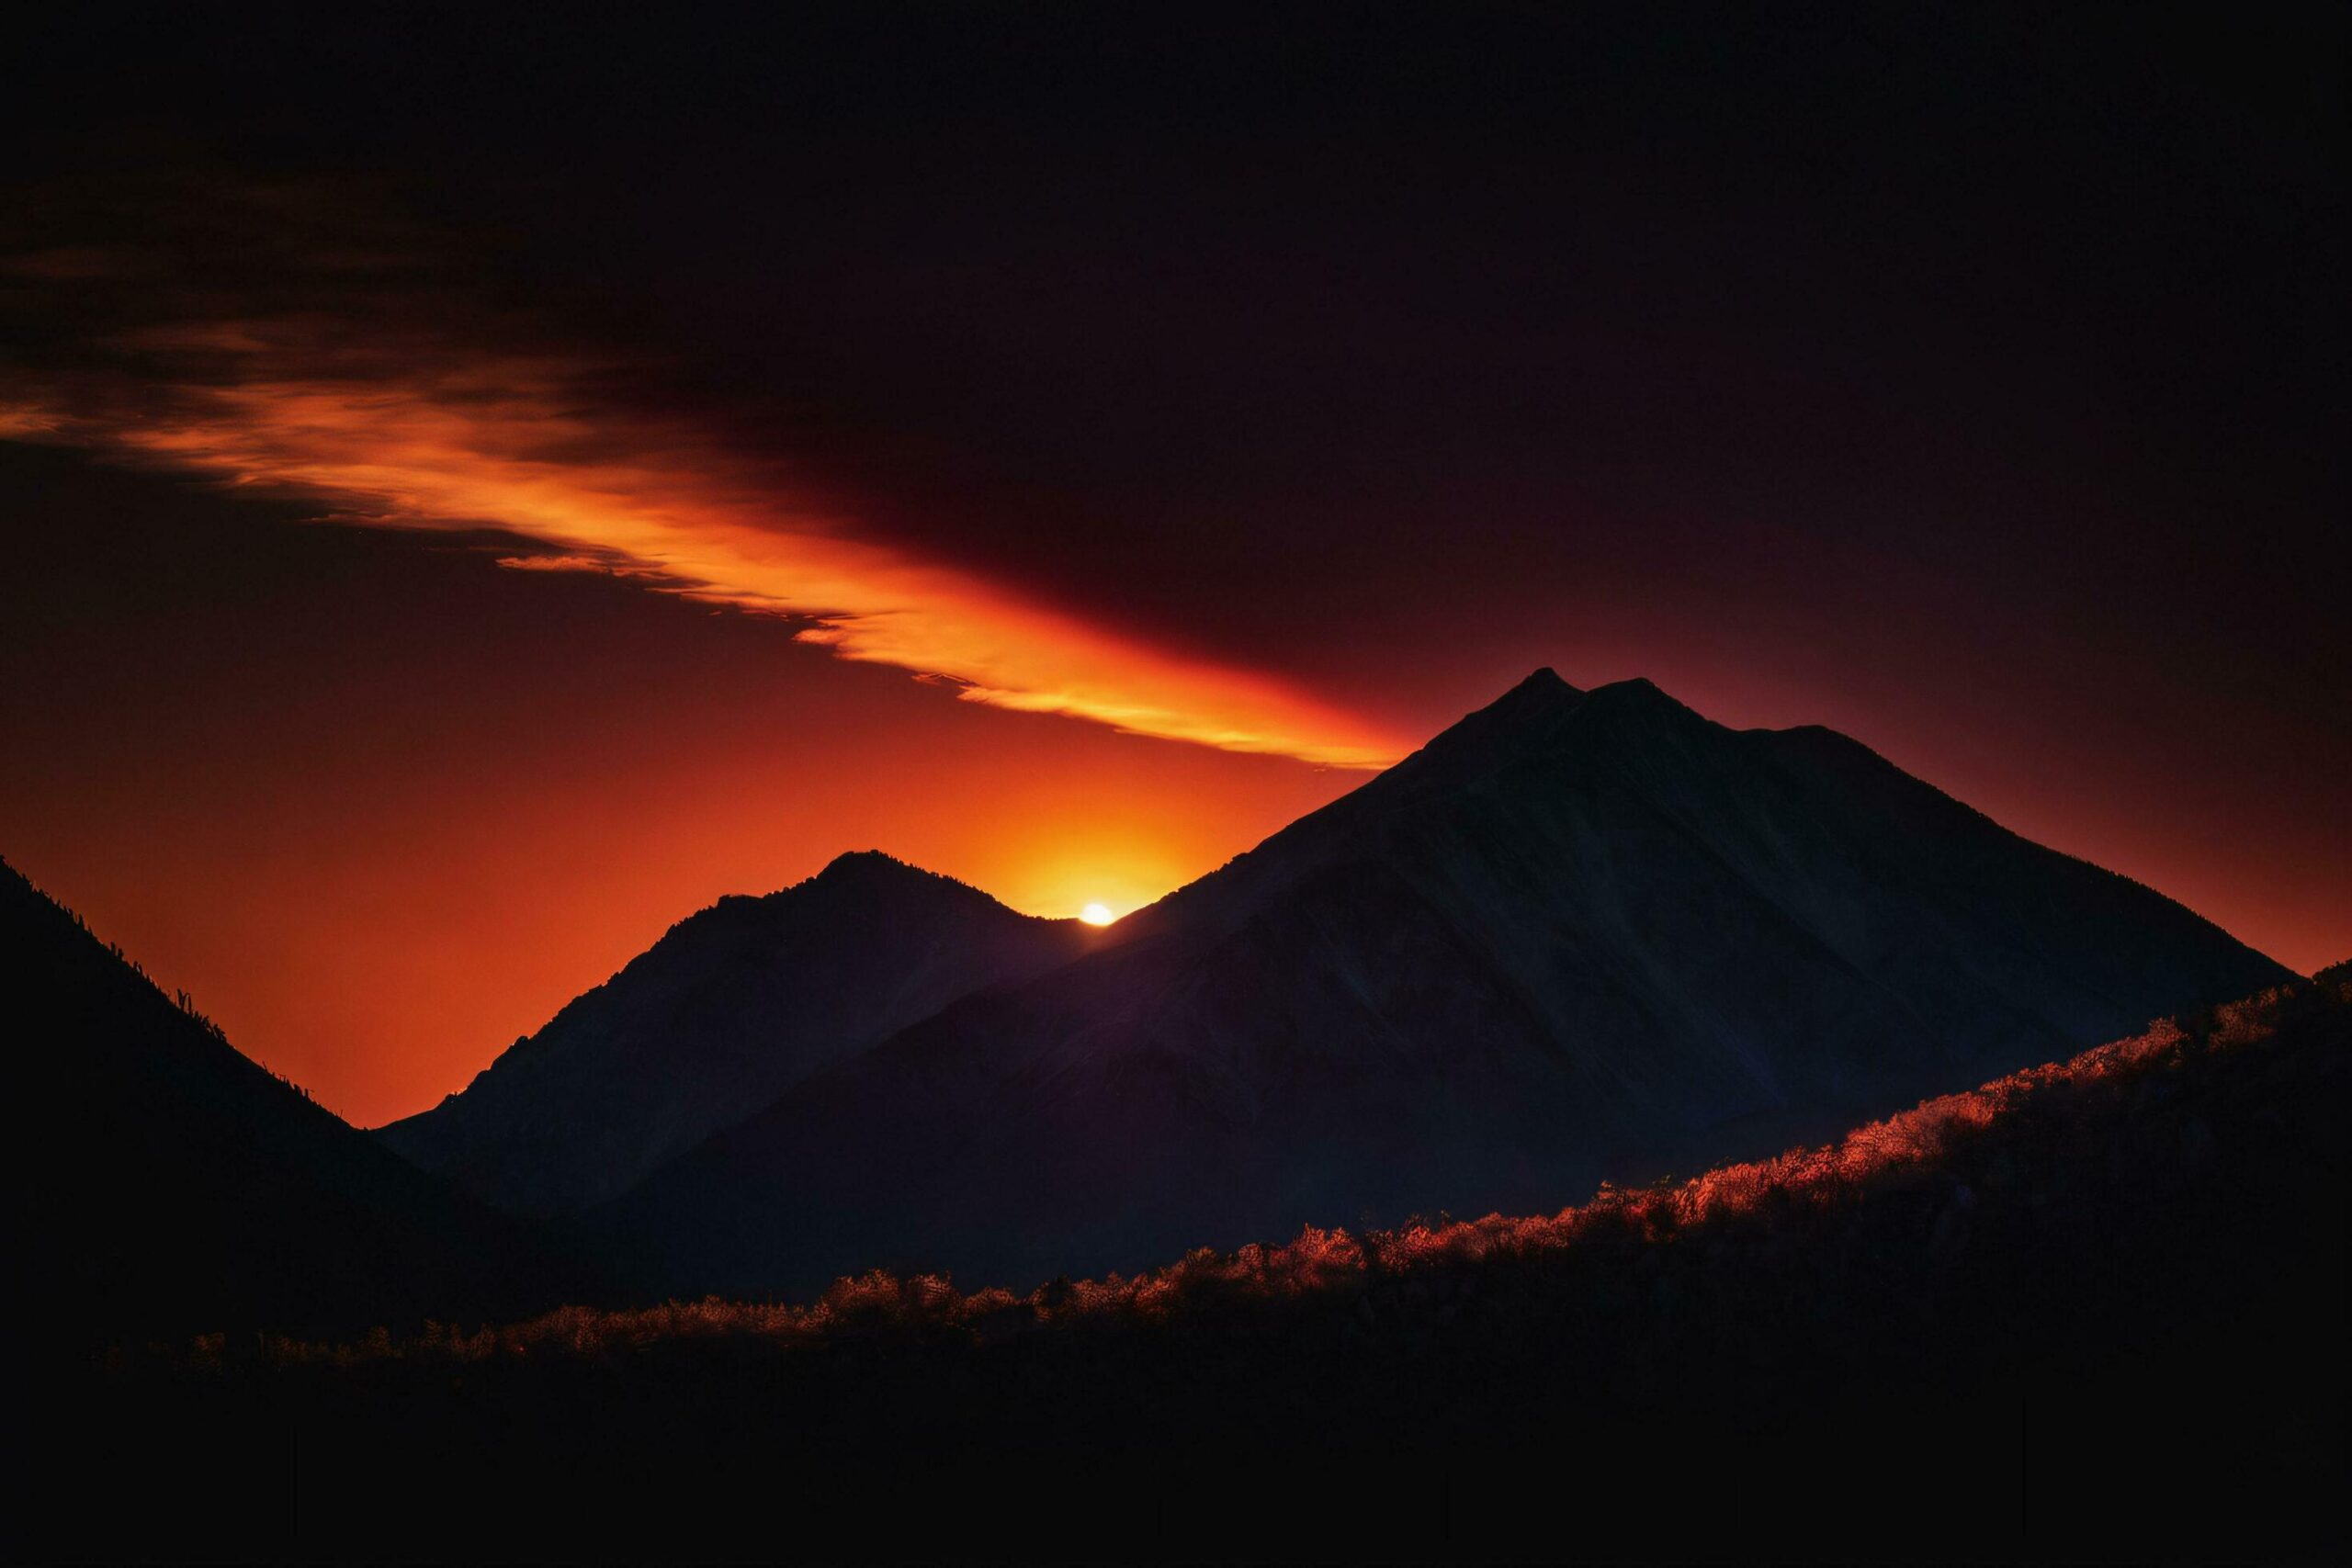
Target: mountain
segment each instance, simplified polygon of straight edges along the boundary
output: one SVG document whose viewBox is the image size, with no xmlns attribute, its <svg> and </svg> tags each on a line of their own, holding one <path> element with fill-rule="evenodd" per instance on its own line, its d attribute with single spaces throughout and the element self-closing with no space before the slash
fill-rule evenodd
<svg viewBox="0 0 2352 1568">
<path fill-rule="evenodd" d="M 2289 979 L 2284 969 L 2147 887 L 2030 842 L 1830 730 L 1731 731 L 1638 680 L 1581 692 L 1544 670 L 1385 773 L 1124 924 L 1124 941 L 1018 987 L 970 998 L 802 1085 L 589 1217 L 596 1235 L 663 1290 L 806 1288 L 868 1264 L 953 1269 L 967 1280 L 1019 1283 L 1046 1271 L 1133 1268 L 1171 1249 L 1285 1237 L 1303 1224 L 1555 1207 L 1593 1184 L 1739 1157 L 2138 1028 L 2150 1019 Z"/>
<path fill-rule="evenodd" d="M 681 922 L 609 981 L 573 1000 L 537 1034 L 518 1041 L 468 1087 L 432 1110 L 381 1129 L 378 1135 L 404 1156 L 514 1213 L 549 1215 L 615 1195 L 707 1136 L 758 1112 L 810 1073 L 988 986 L 1030 978 L 1102 943 L 1100 933 L 1080 922 L 1022 916 L 973 887 L 870 852 L 842 855 L 812 879 L 762 897 L 730 897 Z"/>
<path fill-rule="evenodd" d="M 11 1067 L 19 1154 L 20 1269 L 31 1314 L 50 1320 L 50 1333 L 73 1344 L 235 1330 L 336 1330 L 533 1310 L 589 1289 L 587 1275 L 509 1222 L 412 1167 L 232 1047 L 215 1028 L 175 1001 L 12 868 L 0 862 L 0 986 L 15 1025 Z"/>
</svg>

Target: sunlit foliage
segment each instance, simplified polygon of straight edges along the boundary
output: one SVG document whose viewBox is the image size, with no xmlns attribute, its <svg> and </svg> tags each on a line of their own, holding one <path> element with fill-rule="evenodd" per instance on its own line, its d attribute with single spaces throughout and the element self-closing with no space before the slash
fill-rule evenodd
<svg viewBox="0 0 2352 1568">
<path fill-rule="evenodd" d="M 1466 1269 L 1572 1263 L 1583 1249 L 1696 1247 L 1737 1224 L 1796 1227 L 1955 1164 L 2027 1111 L 2066 1118 L 2073 1104 L 2140 1085 L 2179 1068 L 2190 1055 L 2233 1052 L 2271 1037 L 2286 988 L 2218 1009 L 2190 1030 L 2170 1021 L 2057 1064 L 2030 1068 L 1859 1128 L 1836 1143 L 1636 1190 L 1604 1186 L 1590 1201 L 1548 1215 L 1419 1221 L 1362 1235 L 1310 1227 L 1286 1245 L 1195 1250 L 1171 1265 L 1136 1275 L 1049 1282 L 1022 1296 L 999 1288 L 963 1292 L 943 1276 L 870 1273 L 841 1280 L 811 1304 L 705 1299 L 623 1311 L 571 1306 L 516 1324 L 469 1327 L 436 1324 L 408 1338 L 379 1331 L 355 1343 L 329 1344 L 271 1337 L 233 1347 L 216 1335 L 195 1344 L 198 1364 L 251 1355 L 270 1365 L 350 1365 L 392 1360 L 464 1364 L 503 1359 L 606 1358 L 695 1342 L 732 1342 L 745 1349 L 789 1350 L 882 1337 L 997 1342 L 1042 1328 L 1161 1325 L 1240 1312 L 1355 1303 L 1369 1315 L 1373 1301 L 1442 1302 L 1459 1291 Z M 2352 981 L 2335 970 L 2319 987 L 2330 1003 L 2352 1002 Z"/>
</svg>

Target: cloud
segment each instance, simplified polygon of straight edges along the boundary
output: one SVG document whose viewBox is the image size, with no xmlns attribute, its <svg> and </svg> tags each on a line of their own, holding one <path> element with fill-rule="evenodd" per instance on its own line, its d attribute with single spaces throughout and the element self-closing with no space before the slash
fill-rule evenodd
<svg viewBox="0 0 2352 1568">
<path fill-rule="evenodd" d="M 875 538 L 787 462 L 749 452 L 690 413 L 648 407 L 659 367 L 548 345 L 544 323 L 472 305 L 428 256 L 386 245 L 387 223 L 371 221 L 364 246 L 320 238 L 323 219 L 280 190 L 245 203 L 269 220 L 298 212 L 308 245 L 284 238 L 282 223 L 253 249 L 276 269 L 271 276 L 157 283 L 155 259 L 97 247 L 52 247 L 14 264 L 14 276 L 68 292 L 50 318 L 84 324 L 83 336 L 49 343 L 37 369 L 0 388 L 0 437 L 83 446 L 222 484 L 323 502 L 347 522 L 435 532 L 495 529 L 541 547 L 500 559 L 509 569 L 599 570 L 663 592 L 801 621 L 797 637 L 847 660 L 892 665 L 952 684 L 961 699 L 1023 712 L 1064 715 L 1148 736 L 1346 767 L 1378 767 L 1398 754 L 1391 739 L 1275 679 L 1145 644 L 981 576 Z"/>
</svg>

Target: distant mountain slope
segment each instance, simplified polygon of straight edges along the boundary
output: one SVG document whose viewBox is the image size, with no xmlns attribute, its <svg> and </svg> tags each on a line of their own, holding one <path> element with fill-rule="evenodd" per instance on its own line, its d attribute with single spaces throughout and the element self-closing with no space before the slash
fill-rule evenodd
<svg viewBox="0 0 2352 1568">
<path fill-rule="evenodd" d="M 1593 1183 L 1741 1156 L 2138 1028 L 2152 1018 L 2287 979 L 2283 969 L 2149 888 L 2027 841 L 1828 730 L 1729 731 L 1639 681 L 1581 693 L 1544 671 L 1382 776 L 1127 922 L 1126 942 L 1010 992 L 971 998 L 796 1090 L 593 1217 L 597 1231 L 671 1290 L 805 1288 L 865 1264 L 944 1268 L 1012 1282 L 1056 1269 L 1131 1268 L 1171 1248 L 1280 1236 L 1306 1224 L 1544 1207 Z"/>
<path fill-rule="evenodd" d="M 973 887 L 869 852 L 842 855 L 808 882 L 761 897 L 730 897 L 681 922 L 609 981 L 571 1001 L 538 1034 L 518 1041 L 465 1089 L 433 1110 L 381 1129 L 379 1136 L 410 1159 L 517 1214 L 558 1213 L 616 1194 L 702 1139 L 760 1111 L 813 1070 L 864 1047 L 985 986 L 1029 978 L 1101 943 L 1100 934 L 1078 922 L 1022 916 Z"/>
<path fill-rule="evenodd" d="M 71 1342 L 96 1343 L 124 1337 L 337 1325 L 342 1329 L 497 1314 L 582 1292 L 587 1280 L 514 1225 L 415 1169 L 236 1051 L 209 1024 L 186 1011 L 12 868 L 0 863 L 0 990 L 12 1021 L 12 1102 L 27 1175 L 17 1194 L 25 1248 L 17 1261 L 28 1308 Z"/>
</svg>

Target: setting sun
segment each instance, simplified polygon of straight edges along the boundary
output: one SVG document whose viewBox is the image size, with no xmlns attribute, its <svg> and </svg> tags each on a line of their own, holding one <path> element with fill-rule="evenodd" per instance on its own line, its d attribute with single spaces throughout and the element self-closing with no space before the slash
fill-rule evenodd
<svg viewBox="0 0 2352 1568">
<path fill-rule="evenodd" d="M 1099 902 L 1092 902 L 1083 906 L 1079 918 L 1085 923 L 1095 926 L 1106 926 L 1114 921 L 1114 916 L 1108 907 Z"/>
</svg>

